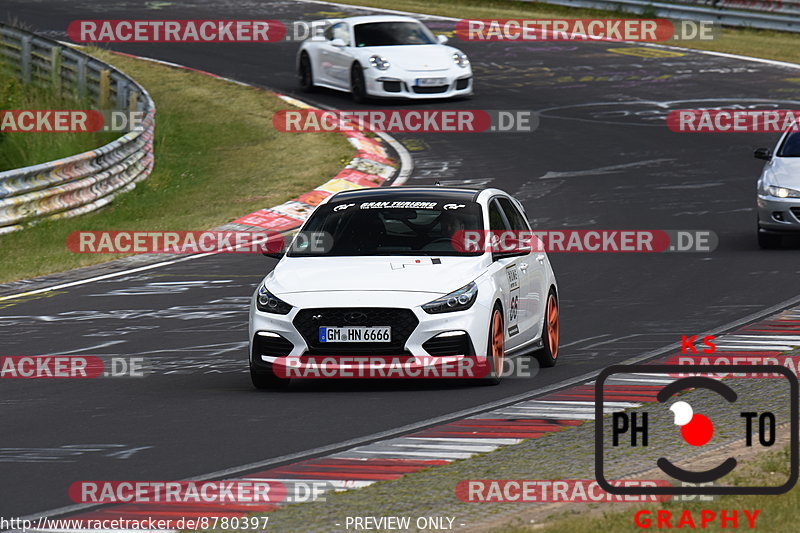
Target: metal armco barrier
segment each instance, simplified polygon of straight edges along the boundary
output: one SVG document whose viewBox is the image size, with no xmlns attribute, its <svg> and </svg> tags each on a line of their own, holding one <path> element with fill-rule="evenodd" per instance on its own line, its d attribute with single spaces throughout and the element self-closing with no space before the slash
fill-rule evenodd
<svg viewBox="0 0 800 533">
<path fill-rule="evenodd" d="M 643 0 L 529 0 L 544 3 L 572 7 L 577 7 L 607 10 L 616 10 L 644 15 L 648 17 L 705 21 L 713 21 L 717 24 L 734 27 L 745 27 L 793 32 L 800 32 L 800 0 L 757 1 L 743 0 L 675 0 L 671 2 L 663 2 Z"/>
<path fill-rule="evenodd" d="M 128 132 L 109 144 L 88 152 L 32 166 L 0 172 L 0 234 L 21 229 L 25 224 L 39 220 L 69 217 L 93 211 L 110 203 L 116 195 L 133 189 L 138 182 L 147 178 L 153 167 L 153 137 L 155 122 L 155 105 L 147 91 L 136 82 L 113 67 L 77 50 L 26 31 L 0 23 L 0 64 L 18 76 L 23 83 L 45 86 L 92 101 L 97 107 L 144 113 L 141 127 Z"/>
</svg>

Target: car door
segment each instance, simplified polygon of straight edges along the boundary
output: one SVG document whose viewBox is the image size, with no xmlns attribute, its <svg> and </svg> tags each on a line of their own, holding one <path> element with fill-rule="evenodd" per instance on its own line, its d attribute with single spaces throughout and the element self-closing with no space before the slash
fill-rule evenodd
<svg viewBox="0 0 800 533">
<path fill-rule="evenodd" d="M 530 339 L 530 335 L 525 337 L 525 320 L 522 315 L 521 302 L 522 295 L 528 292 L 527 274 L 523 270 L 529 266 L 524 260 L 526 256 L 516 252 L 494 252 L 491 270 L 496 282 L 501 288 L 505 327 L 505 346 L 507 351 L 514 349 Z M 492 233 L 492 239 L 512 229 L 496 197 L 490 200 L 488 207 L 489 228 Z"/>
<path fill-rule="evenodd" d="M 352 61 L 351 51 L 351 39 L 349 26 L 343 22 L 339 22 L 327 29 L 324 34 L 327 39 L 322 44 L 320 48 L 320 68 L 324 74 L 325 82 L 332 85 L 346 89 L 349 89 L 350 79 L 349 77 L 350 65 Z M 335 42 L 342 44 L 343 42 L 344 46 L 339 46 L 332 44 Z"/>
<path fill-rule="evenodd" d="M 544 308 L 546 304 L 546 269 L 544 251 L 531 248 L 527 248 L 519 251 L 519 271 L 521 279 L 520 308 L 519 315 L 521 342 L 526 342 L 535 338 L 541 332 L 541 322 L 544 316 Z M 510 198 L 499 197 L 498 202 L 511 228 L 515 233 L 530 234 L 531 230 L 526 217 Z"/>
</svg>

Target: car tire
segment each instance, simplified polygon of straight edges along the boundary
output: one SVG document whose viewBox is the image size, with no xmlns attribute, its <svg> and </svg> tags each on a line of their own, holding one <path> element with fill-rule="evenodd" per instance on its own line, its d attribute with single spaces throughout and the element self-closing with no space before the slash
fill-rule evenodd
<svg viewBox="0 0 800 533">
<path fill-rule="evenodd" d="M 560 330 L 560 322 L 558 300 L 555 292 L 552 288 L 548 295 L 541 335 L 543 347 L 536 353 L 536 357 L 541 367 L 552 367 L 556 365 L 559 350 Z"/>
<path fill-rule="evenodd" d="M 352 99 L 357 103 L 363 103 L 368 100 L 368 96 L 366 92 L 365 82 L 362 67 L 357 63 L 353 63 L 351 70 L 351 91 Z"/>
<path fill-rule="evenodd" d="M 313 73 L 310 59 L 307 53 L 303 52 L 300 58 L 298 69 L 298 82 L 302 91 L 308 93 L 314 91 L 315 87 L 313 80 Z"/>
<path fill-rule="evenodd" d="M 782 237 L 781 235 L 766 233 L 759 230 L 758 233 L 758 244 L 761 249 L 775 249 L 780 247 L 782 241 Z"/>
<path fill-rule="evenodd" d="M 273 371 L 257 371 L 252 368 L 250 369 L 251 381 L 255 388 L 260 389 L 279 389 L 287 387 L 290 383 L 290 379 L 283 379 L 275 375 Z"/>
<path fill-rule="evenodd" d="M 486 352 L 486 364 L 488 367 L 488 371 L 486 375 L 482 377 L 480 383 L 483 385 L 498 385 L 502 379 L 503 363 L 505 357 L 504 328 L 504 316 L 499 302 L 493 309 L 489 323 L 489 328 Z"/>
</svg>

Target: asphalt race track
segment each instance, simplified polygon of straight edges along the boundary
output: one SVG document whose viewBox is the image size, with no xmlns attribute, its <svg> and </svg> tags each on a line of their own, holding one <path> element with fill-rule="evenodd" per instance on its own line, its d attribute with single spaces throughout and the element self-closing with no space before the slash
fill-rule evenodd
<svg viewBox="0 0 800 533">
<path fill-rule="evenodd" d="M 439 134 L 395 135 L 410 148 L 415 167 L 409 184 L 465 184 L 503 188 L 523 201 L 535 227 L 543 229 L 710 229 L 719 235 L 719 249 L 707 254 L 550 254 L 561 289 L 563 348 L 558 366 L 530 379 L 506 379 L 500 386 L 471 388 L 445 383 L 312 382 L 295 384 L 287 392 L 258 392 L 252 388 L 247 371 L 247 301 L 261 278 L 275 263 L 261 256 L 216 256 L 79 286 L 19 302 L 3 302 L 0 311 L 0 355 L 82 354 L 142 356 L 153 371 L 144 378 L 93 380 L 2 380 L 0 393 L 0 516 L 21 516 L 71 504 L 66 489 L 73 481 L 96 479 L 183 479 L 348 440 L 524 393 L 677 342 L 681 335 L 707 331 L 784 301 L 800 292 L 797 248 L 761 252 L 755 244 L 755 182 L 762 164 L 751 157 L 753 148 L 775 144 L 774 134 L 681 134 L 669 132 L 662 119 L 668 109 L 716 105 L 791 108 L 800 104 L 799 71 L 769 64 L 691 52 L 664 51 L 657 57 L 641 57 L 640 46 L 615 43 L 455 43 L 471 57 L 477 80 L 477 95 L 468 101 L 353 104 L 348 95 L 324 90 L 311 96 L 312 102 L 343 109 L 379 107 L 544 110 L 539 129 L 532 133 Z M 311 20 L 356 10 L 317 3 L 197 0 L 178 4 L 125 1 L 4 0 L 0 17 L 18 20 L 48 36 L 66 39 L 66 26 L 75 19 L 248 19 Z M 271 44 L 113 44 L 116 50 L 174 62 L 296 95 L 293 42 Z M 453 22 L 429 20 L 433 30 L 453 30 Z"/>
</svg>

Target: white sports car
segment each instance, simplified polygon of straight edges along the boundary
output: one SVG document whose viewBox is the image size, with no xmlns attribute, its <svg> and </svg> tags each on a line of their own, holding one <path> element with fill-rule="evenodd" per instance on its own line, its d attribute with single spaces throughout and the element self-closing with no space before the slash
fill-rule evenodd
<svg viewBox="0 0 800 533">
<path fill-rule="evenodd" d="M 289 250 L 261 283 L 251 300 L 249 330 L 251 379 L 258 389 L 287 385 L 287 375 L 276 370 L 322 358 L 335 361 L 354 356 L 397 356 L 411 366 L 442 364 L 453 359 L 490 369 L 477 381 L 494 384 L 500 380 L 505 356 L 534 352 L 541 366 L 554 366 L 558 355 L 559 329 L 558 285 L 546 254 L 528 247 L 492 253 L 485 247 L 470 250 L 456 245 L 453 236 L 466 231 L 531 232 L 521 203 L 499 189 L 478 190 L 436 187 L 396 187 L 342 191 L 328 198 L 309 216 Z M 301 235 L 326 235 L 323 246 L 297 245 Z"/>
<path fill-rule="evenodd" d="M 357 103 L 370 97 L 441 98 L 471 95 L 473 90 L 471 65 L 467 56 L 459 50 L 444 44 L 448 39 L 444 36 L 435 37 L 428 28 L 416 19 L 400 16 L 360 16 L 341 19 L 330 19 L 321 35 L 315 35 L 302 42 L 297 57 L 298 82 L 303 90 L 310 91 L 317 86 L 350 92 Z"/>
</svg>

